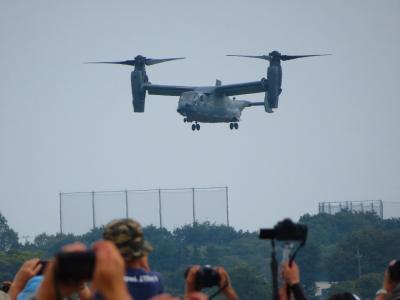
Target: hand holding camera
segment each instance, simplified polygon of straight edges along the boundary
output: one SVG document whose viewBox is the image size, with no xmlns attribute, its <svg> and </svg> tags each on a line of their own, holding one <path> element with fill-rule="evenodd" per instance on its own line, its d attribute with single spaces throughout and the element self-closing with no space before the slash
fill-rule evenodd
<svg viewBox="0 0 400 300">
<path fill-rule="evenodd" d="M 107 300 L 116 299 L 127 300 L 131 300 L 130 296 L 123 278 L 125 270 L 124 260 L 115 246 L 115 245 L 108 241 L 100 241 L 94 245 L 93 251 L 87 251 L 83 244 L 77 243 L 65 246 L 62 252 L 57 255 L 46 267 L 44 279 L 37 293 L 37 299 L 42 300 L 48 300 L 61 299 L 76 292 L 88 294 L 90 292 L 84 283 L 88 280 L 92 279 L 93 286 L 97 288 Z"/>
<path fill-rule="evenodd" d="M 37 275 L 42 267 L 38 258 L 34 258 L 25 262 L 21 267 L 16 274 L 14 279 L 11 285 L 9 290 L 9 294 L 11 299 L 14 300 L 16 299 L 18 294 L 22 291 L 26 284 L 33 276 Z"/>
<path fill-rule="evenodd" d="M 285 299 L 290 299 L 290 291 L 287 287 L 288 285 L 291 289 L 295 289 L 294 293 L 295 299 L 305 299 L 304 294 L 298 284 L 300 282 L 300 278 L 298 266 L 293 262 L 299 250 L 305 245 L 307 239 L 308 229 L 306 225 L 294 223 L 289 219 L 284 219 L 283 221 L 279 222 L 271 229 L 260 229 L 259 238 L 264 239 L 271 240 L 272 251 L 271 252 L 271 263 L 270 263 L 272 275 L 272 283 L 273 293 L 272 297 L 274 300 Z M 279 290 L 278 273 L 278 264 L 276 254 L 275 241 L 295 242 L 294 241 L 300 242 L 299 246 L 295 249 L 293 253 L 283 253 L 284 260 L 281 271 L 285 284 Z M 290 250 L 287 246 L 284 250 Z"/>
<path fill-rule="evenodd" d="M 293 261 L 291 265 L 290 265 L 288 261 L 282 264 L 282 275 L 286 283 L 290 286 L 301 283 L 300 282 L 300 272 L 298 267 L 296 263 Z"/>
<path fill-rule="evenodd" d="M 131 300 L 131 298 L 124 280 L 125 272 L 125 261 L 116 247 L 111 241 L 99 241 L 94 245 L 93 249 L 96 255 L 96 262 L 93 274 L 93 287 L 97 288 L 100 293 L 108 300 L 114 299 Z"/>
<path fill-rule="evenodd" d="M 187 298 L 191 293 L 197 292 L 204 288 L 209 288 L 214 286 L 218 286 L 220 290 L 216 293 L 223 292 L 226 297 L 231 300 L 239 299 L 231 284 L 227 273 L 223 267 L 212 267 L 208 265 L 202 266 L 196 265 L 187 268 L 185 272 L 186 285 L 185 292 Z M 210 299 L 213 297 L 211 295 Z"/>
</svg>

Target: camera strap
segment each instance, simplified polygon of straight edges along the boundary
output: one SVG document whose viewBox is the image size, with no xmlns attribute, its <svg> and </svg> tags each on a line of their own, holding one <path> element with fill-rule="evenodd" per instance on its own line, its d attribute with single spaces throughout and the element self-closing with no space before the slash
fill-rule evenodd
<svg viewBox="0 0 400 300">
<path fill-rule="evenodd" d="M 302 241 L 293 253 L 294 254 L 290 255 L 289 262 L 289 266 L 291 267 L 294 260 L 297 254 L 301 248 L 305 245 L 305 241 L 303 241 L 303 243 Z"/>
<path fill-rule="evenodd" d="M 222 287 L 217 290 L 217 291 L 210 295 L 208 299 L 212 299 L 216 297 L 219 294 L 225 289 L 226 289 L 229 283 L 230 282 L 226 282 L 226 284 Z"/>
</svg>

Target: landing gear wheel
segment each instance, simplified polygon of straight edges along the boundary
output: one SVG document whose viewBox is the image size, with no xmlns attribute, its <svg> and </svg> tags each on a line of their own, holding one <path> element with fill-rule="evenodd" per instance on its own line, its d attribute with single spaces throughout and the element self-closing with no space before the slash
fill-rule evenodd
<svg viewBox="0 0 400 300">
<path fill-rule="evenodd" d="M 200 128 L 200 124 L 197 123 L 196 126 L 196 128 L 199 132 Z"/>
<path fill-rule="evenodd" d="M 234 128 L 234 124 L 232 123 L 231 122 L 229 126 L 231 130 Z"/>
<path fill-rule="evenodd" d="M 194 132 L 196 129 L 196 124 L 192 124 L 192 126 L 191 127 Z"/>
<path fill-rule="evenodd" d="M 239 124 L 238 123 L 234 123 L 234 128 L 237 130 L 239 128 Z"/>
</svg>

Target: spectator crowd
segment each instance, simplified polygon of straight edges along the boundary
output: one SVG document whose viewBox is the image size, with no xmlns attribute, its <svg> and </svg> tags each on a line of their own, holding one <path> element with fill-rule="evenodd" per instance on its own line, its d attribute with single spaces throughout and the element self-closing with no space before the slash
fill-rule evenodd
<svg viewBox="0 0 400 300">
<path fill-rule="evenodd" d="M 25 261 L 16 274 L 12 282 L 3 282 L 3 288 L 0 292 L 0 300 L 56 300 L 67 299 L 126 300 L 130 299 L 139 300 L 173 300 L 181 298 L 164 293 L 163 277 L 160 273 L 152 270 L 149 261 L 149 254 L 154 247 L 145 239 L 141 226 L 137 221 L 130 219 L 120 219 L 111 222 L 105 226 L 102 239 L 93 244 L 91 249 L 80 243 L 75 243 L 64 246 L 54 258 L 48 261 L 43 261 L 37 258 Z M 239 299 L 226 271 L 222 266 L 213 267 L 209 266 L 191 265 L 182 276 L 185 281 L 185 292 L 182 299 L 193 300 L 200 300 L 211 299 L 221 293 L 227 300 L 235 300 Z M 301 285 L 299 267 L 295 262 L 284 261 L 280 267 L 282 283 L 279 289 L 279 300 L 307 300 Z M 379 300 L 391 300 L 400 299 L 400 262 L 391 261 L 386 270 L 381 289 L 370 297 Z M 330 296 L 328 300 L 360 300 L 358 296 L 350 293 L 341 293 Z M 211 295 L 204 294 L 204 288 L 216 286 L 216 291 Z"/>
</svg>

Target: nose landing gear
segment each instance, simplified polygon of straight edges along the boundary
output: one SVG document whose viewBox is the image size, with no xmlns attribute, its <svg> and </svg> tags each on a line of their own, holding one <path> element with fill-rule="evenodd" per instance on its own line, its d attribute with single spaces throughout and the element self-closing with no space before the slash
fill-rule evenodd
<svg viewBox="0 0 400 300">
<path fill-rule="evenodd" d="M 239 124 L 237 122 L 233 122 L 229 124 L 229 126 L 231 130 L 236 129 L 236 130 L 239 128 Z"/>
<path fill-rule="evenodd" d="M 193 124 L 192 125 L 191 127 L 193 131 L 197 130 L 198 132 L 200 129 L 200 124 L 198 124 L 197 122 Z"/>
</svg>

